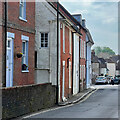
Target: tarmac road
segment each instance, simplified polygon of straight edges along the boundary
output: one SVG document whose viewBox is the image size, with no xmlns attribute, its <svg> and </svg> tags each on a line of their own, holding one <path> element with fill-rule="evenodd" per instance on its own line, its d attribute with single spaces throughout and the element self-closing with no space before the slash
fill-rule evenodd
<svg viewBox="0 0 120 120">
<path fill-rule="evenodd" d="M 63 107 L 57 108 L 59 109 L 54 109 L 49 111 L 39 112 L 41 113 L 34 114 L 30 116 L 24 117 L 27 118 L 118 118 L 118 87 L 117 85 L 111 86 L 113 85 L 95 85 L 94 87 L 98 88 L 99 89 L 92 94 L 93 95 L 88 96 L 85 99 L 85 100 L 76 104 Z"/>
</svg>

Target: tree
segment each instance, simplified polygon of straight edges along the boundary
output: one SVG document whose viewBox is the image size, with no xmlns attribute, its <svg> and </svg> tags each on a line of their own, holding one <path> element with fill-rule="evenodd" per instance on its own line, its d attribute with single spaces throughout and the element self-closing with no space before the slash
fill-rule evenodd
<svg viewBox="0 0 120 120">
<path fill-rule="evenodd" d="M 108 53 L 110 55 L 115 55 L 115 52 L 111 49 L 108 47 L 103 47 L 102 52 L 104 53 Z"/>
<path fill-rule="evenodd" d="M 96 55 L 98 55 L 100 53 L 106 53 L 110 55 L 115 55 L 115 53 L 111 48 L 107 47 L 102 47 L 98 46 L 94 48 L 95 50 Z"/>
</svg>

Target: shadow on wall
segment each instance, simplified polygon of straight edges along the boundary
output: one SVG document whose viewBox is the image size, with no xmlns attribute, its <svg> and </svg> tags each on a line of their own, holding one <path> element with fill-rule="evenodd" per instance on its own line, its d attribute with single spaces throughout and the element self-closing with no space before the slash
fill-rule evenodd
<svg viewBox="0 0 120 120">
<path fill-rule="evenodd" d="M 3 105 L 2 114 L 2 118 L 5 119 L 17 117 L 25 114 L 35 112 L 42 109 L 51 107 L 55 105 L 56 101 L 56 86 L 52 86 L 51 83 L 48 83 L 44 84 L 35 85 L 27 86 L 17 87 L 7 88 L 3 88 L 2 91 L 2 107 Z"/>
</svg>

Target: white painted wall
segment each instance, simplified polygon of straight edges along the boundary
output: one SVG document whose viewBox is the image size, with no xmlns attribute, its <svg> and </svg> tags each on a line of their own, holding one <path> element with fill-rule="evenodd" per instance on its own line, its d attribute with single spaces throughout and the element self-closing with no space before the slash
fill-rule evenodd
<svg viewBox="0 0 120 120">
<path fill-rule="evenodd" d="M 106 68 L 100 68 L 100 74 L 103 74 L 105 76 L 107 73 Z"/>
<path fill-rule="evenodd" d="M 96 76 L 99 76 L 99 63 L 92 63 L 92 74 Z"/>
<path fill-rule="evenodd" d="M 107 68 L 109 69 L 108 74 L 109 76 L 113 76 L 114 78 L 116 71 L 116 67 L 115 63 L 107 63 Z"/>
<path fill-rule="evenodd" d="M 74 63 L 73 67 L 74 65 L 73 70 L 74 70 L 73 73 L 74 73 L 73 76 L 73 94 L 77 94 L 79 91 L 79 35 L 78 34 L 74 34 L 74 44 L 73 42 L 74 46 Z"/>
<path fill-rule="evenodd" d="M 43 2 L 36 2 L 36 7 L 35 24 L 36 30 L 35 45 L 35 49 L 37 52 L 37 69 L 35 71 L 35 83 L 37 84 L 50 82 L 54 85 L 56 85 L 57 77 L 57 12 L 45 1 Z M 40 48 L 40 32 L 48 32 L 49 34 L 49 47 L 47 48 Z M 60 60 L 60 55 L 59 57 L 59 62 Z M 59 72 L 59 76 L 60 78 L 60 74 Z M 60 42 L 59 43 L 60 45 Z M 60 68 L 60 65 L 59 66 Z"/>
</svg>

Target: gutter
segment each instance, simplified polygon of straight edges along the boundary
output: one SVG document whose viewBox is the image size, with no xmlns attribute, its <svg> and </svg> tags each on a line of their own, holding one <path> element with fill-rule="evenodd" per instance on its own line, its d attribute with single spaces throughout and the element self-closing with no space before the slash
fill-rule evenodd
<svg viewBox="0 0 120 120">
<path fill-rule="evenodd" d="M 6 50 L 7 36 L 7 4 L 6 0 L 5 0 L 4 5 L 4 10 L 5 14 L 4 12 L 5 16 L 5 24 L 4 22 L 5 26 L 4 24 L 5 30 L 4 29 L 5 35 L 5 43 L 4 41 L 5 45 L 4 48 L 5 46 L 4 50 L 5 49 L 4 53 L 5 51 L 4 56 L 4 66 L 5 74 L 4 72 L 5 77 L 4 75 L 5 78 L 3 83 L 3 87 L 6 87 L 6 52 L 7 54 Z"/>
</svg>

